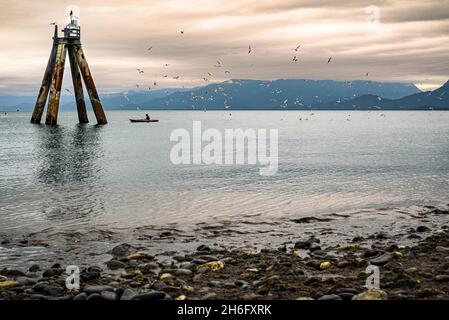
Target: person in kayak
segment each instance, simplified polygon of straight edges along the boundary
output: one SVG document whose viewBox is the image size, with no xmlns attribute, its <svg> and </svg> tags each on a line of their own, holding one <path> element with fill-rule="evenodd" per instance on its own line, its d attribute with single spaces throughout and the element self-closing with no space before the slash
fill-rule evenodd
<svg viewBox="0 0 449 320">
<path fill-rule="evenodd" d="M 146 115 L 146 120 L 149 121 L 150 119 L 149 115 L 147 113 Z"/>
</svg>

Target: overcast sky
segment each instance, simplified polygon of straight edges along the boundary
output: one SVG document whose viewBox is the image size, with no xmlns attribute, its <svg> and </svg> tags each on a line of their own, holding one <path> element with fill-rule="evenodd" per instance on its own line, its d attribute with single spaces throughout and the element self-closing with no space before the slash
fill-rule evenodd
<svg viewBox="0 0 449 320">
<path fill-rule="evenodd" d="M 205 84 L 204 77 L 214 81 L 222 81 L 230 78 L 261 79 L 294 78 L 346 80 L 364 79 L 390 81 L 412 82 L 424 88 L 434 88 L 449 80 L 449 1 L 434 0 L 404 1 L 326 0 L 322 1 L 308 0 L 96 0 L 63 1 L 58 0 L 0 0 L 0 94 L 36 94 L 50 53 L 53 29 L 49 24 L 55 20 L 61 27 L 66 23 L 68 6 L 75 5 L 79 10 L 83 46 L 97 86 L 102 93 L 135 90 L 138 83 L 142 88 L 152 87 L 155 80 L 159 87 L 188 87 Z M 71 81 L 66 72 L 64 88 L 71 88 Z M 222 68 L 214 67 L 218 60 L 223 64 Z M 145 74 L 138 74 L 137 68 L 144 70 Z M 299 62 L 291 61 L 296 54 Z M 252 46 L 252 52 L 248 55 L 248 46 Z M 300 44 L 298 52 L 292 51 Z M 328 64 L 329 56 L 334 59 Z"/>
</svg>

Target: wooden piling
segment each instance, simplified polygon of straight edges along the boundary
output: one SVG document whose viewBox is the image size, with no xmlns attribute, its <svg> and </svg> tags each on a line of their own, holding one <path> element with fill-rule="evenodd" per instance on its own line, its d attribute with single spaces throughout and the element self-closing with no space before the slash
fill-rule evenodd
<svg viewBox="0 0 449 320">
<path fill-rule="evenodd" d="M 67 51 L 67 47 L 65 41 L 59 41 L 57 45 L 56 61 L 55 65 L 51 84 L 50 89 L 50 98 L 47 111 L 46 124 L 49 125 L 57 125 L 57 120 L 59 108 L 59 104 L 61 92 L 65 62 Z"/>
<path fill-rule="evenodd" d="M 83 51 L 81 45 L 78 45 L 74 48 L 76 60 L 78 64 L 85 83 L 95 116 L 98 124 L 106 124 L 107 120 L 98 94 L 86 59 Z"/>
<path fill-rule="evenodd" d="M 57 26 L 55 26 L 55 35 L 52 48 L 50 55 L 44 75 L 40 88 L 36 103 L 32 114 L 31 123 L 40 124 L 43 113 L 47 99 L 50 88 L 56 60 L 57 46 Z"/>
<path fill-rule="evenodd" d="M 80 73 L 78 64 L 75 57 L 74 46 L 72 45 L 68 45 L 68 53 L 70 64 L 73 83 L 74 92 L 76 100 L 78 115 L 79 123 L 89 123 L 88 119 L 84 96 L 82 85 L 82 81 Z"/>
<path fill-rule="evenodd" d="M 66 56 L 68 52 L 70 62 L 74 93 L 76 100 L 79 123 L 88 123 L 88 117 L 84 97 L 82 83 L 84 80 L 98 124 L 106 124 L 107 120 L 87 62 L 81 46 L 80 37 L 80 29 L 77 18 L 73 17 L 71 13 L 70 18 L 70 23 L 63 29 L 64 37 L 58 37 L 58 26 L 55 25 L 53 41 L 53 45 L 32 115 L 31 122 L 39 124 L 49 95 L 49 99 L 45 124 L 50 125 L 56 125 L 57 121 Z"/>
</svg>

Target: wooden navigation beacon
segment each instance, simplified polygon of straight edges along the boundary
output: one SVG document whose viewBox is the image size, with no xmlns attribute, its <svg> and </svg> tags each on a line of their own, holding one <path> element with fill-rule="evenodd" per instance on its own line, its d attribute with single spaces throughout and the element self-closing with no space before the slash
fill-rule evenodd
<svg viewBox="0 0 449 320">
<path fill-rule="evenodd" d="M 87 113 L 82 85 L 83 78 L 98 124 L 106 124 L 107 120 L 91 73 L 81 46 L 80 37 L 80 29 L 77 18 L 73 16 L 73 12 L 70 12 L 70 23 L 63 29 L 64 37 L 58 37 L 58 26 L 55 25 L 53 41 L 53 45 L 50 56 L 44 75 L 31 120 L 32 123 L 40 124 L 47 99 L 48 94 L 50 94 L 45 124 L 50 125 L 56 125 L 57 121 L 64 69 L 66 56 L 68 52 L 79 121 L 81 123 L 88 123 Z"/>
</svg>

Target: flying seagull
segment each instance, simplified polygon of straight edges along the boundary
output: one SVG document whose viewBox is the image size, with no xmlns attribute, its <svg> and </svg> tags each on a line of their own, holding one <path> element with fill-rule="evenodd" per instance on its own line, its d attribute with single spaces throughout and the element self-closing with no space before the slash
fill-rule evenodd
<svg viewBox="0 0 449 320">
<path fill-rule="evenodd" d="M 301 46 L 302 45 L 299 45 L 295 48 L 291 50 L 293 50 L 297 52 Z"/>
<path fill-rule="evenodd" d="M 51 25 L 56 25 L 56 22 L 52 22 L 52 23 L 49 24 Z"/>
<path fill-rule="evenodd" d="M 330 58 L 329 58 L 327 63 L 329 64 L 331 62 L 332 58 L 331 56 Z"/>
<path fill-rule="evenodd" d="M 153 46 L 151 46 L 146 50 L 151 51 L 153 47 Z"/>
<path fill-rule="evenodd" d="M 251 45 L 249 45 L 248 50 L 248 54 L 250 54 L 252 50 Z"/>
<path fill-rule="evenodd" d="M 298 60 L 296 55 L 295 55 L 292 61 L 296 63 Z"/>
</svg>

